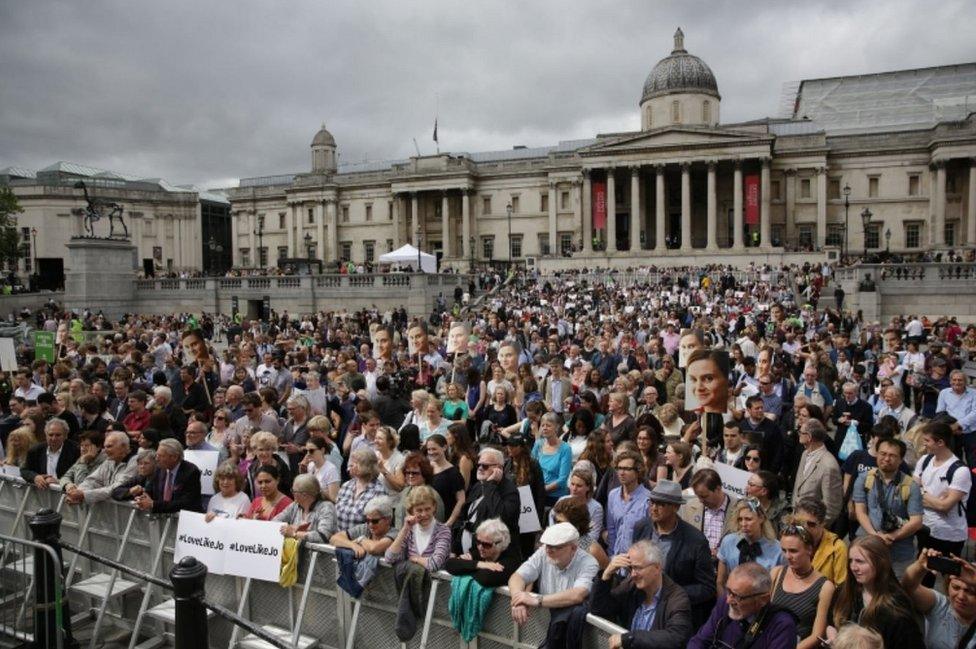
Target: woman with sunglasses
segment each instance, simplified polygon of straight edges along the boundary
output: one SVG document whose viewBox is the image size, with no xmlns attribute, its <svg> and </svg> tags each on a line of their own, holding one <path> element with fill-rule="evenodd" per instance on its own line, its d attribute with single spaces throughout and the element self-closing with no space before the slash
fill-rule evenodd
<svg viewBox="0 0 976 649">
<path fill-rule="evenodd" d="M 406 498 L 414 488 L 431 484 L 434 474 L 433 467 L 422 452 L 410 452 L 405 456 L 402 469 L 405 485 L 399 494 L 398 504 L 396 508 L 394 524 L 396 528 L 400 528 L 406 515 Z M 445 512 L 443 500 L 437 495 L 438 501 L 435 510 L 435 517 L 439 520 L 445 520 Z"/>
<path fill-rule="evenodd" d="M 520 565 L 521 561 L 517 546 L 512 544 L 511 534 L 507 526 L 498 518 L 491 518 L 480 523 L 476 529 L 473 543 L 469 552 L 447 560 L 443 568 L 451 574 L 457 576 L 470 575 L 484 588 L 495 588 L 507 585 L 508 579 Z M 452 598 L 456 583 L 452 581 Z"/>
<path fill-rule="evenodd" d="M 210 430 L 205 439 L 206 443 L 218 448 L 227 448 L 229 454 L 230 445 L 233 440 L 234 436 L 233 432 L 229 429 L 230 419 L 228 411 L 224 408 L 218 408 L 214 414 Z"/>
<path fill-rule="evenodd" d="M 312 475 L 319 482 L 322 493 L 333 503 L 336 499 L 341 481 L 339 472 L 333 463 L 328 460 L 328 456 L 331 450 L 331 444 L 325 439 L 321 437 L 313 437 L 304 443 L 304 455 L 299 465 L 300 471 L 304 474 Z"/>
<path fill-rule="evenodd" d="M 345 530 L 341 530 L 333 534 L 329 542 L 337 548 L 345 548 L 351 550 L 357 559 L 361 559 L 368 554 L 379 557 L 383 556 L 396 537 L 396 530 L 392 527 L 393 511 L 393 505 L 388 496 L 377 496 L 368 501 L 365 507 L 365 522 Z"/>
<path fill-rule="evenodd" d="M 745 444 L 742 459 L 744 470 L 750 473 L 756 473 L 761 469 L 762 461 L 762 455 L 761 450 L 758 446 L 746 445 Z"/>
<path fill-rule="evenodd" d="M 747 497 L 757 499 L 765 512 L 767 517 L 775 530 L 783 523 L 783 519 L 789 509 L 785 499 L 781 496 L 780 479 L 777 475 L 769 471 L 759 470 L 752 472 L 748 480 L 745 489 Z M 754 463 L 758 465 L 758 461 Z"/>
<path fill-rule="evenodd" d="M 835 585 L 814 568 L 812 562 L 814 547 L 811 535 L 802 525 L 788 524 L 781 529 L 780 545 L 788 565 L 775 567 L 770 571 L 773 585 L 771 602 L 793 613 L 797 623 L 798 649 L 819 649 L 820 638 L 825 636 Z"/>
<path fill-rule="evenodd" d="M 737 523 L 738 531 L 727 534 L 720 542 L 718 552 L 717 590 L 720 597 L 724 595 L 726 582 L 731 571 L 740 564 L 751 562 L 759 563 L 768 570 L 777 565 L 785 565 L 785 560 L 773 529 L 762 507 L 756 499 L 747 498 L 736 503 L 734 518 Z"/>
<path fill-rule="evenodd" d="M 824 575 L 836 585 L 840 585 L 847 577 L 848 553 L 846 544 L 836 534 L 825 528 L 826 508 L 821 500 L 810 498 L 805 498 L 794 504 L 793 521 L 797 524 L 802 525 L 810 534 L 813 540 L 815 550 L 813 560 L 813 564 L 820 573 Z"/>
</svg>

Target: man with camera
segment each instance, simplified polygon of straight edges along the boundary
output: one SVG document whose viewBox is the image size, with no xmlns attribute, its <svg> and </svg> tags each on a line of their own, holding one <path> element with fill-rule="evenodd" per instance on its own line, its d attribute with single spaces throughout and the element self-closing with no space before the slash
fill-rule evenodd
<svg viewBox="0 0 976 649">
<path fill-rule="evenodd" d="M 852 495 L 859 527 L 857 535 L 877 535 L 889 548 L 894 572 L 900 577 L 916 557 L 914 535 L 922 527 L 923 511 L 921 489 L 911 476 L 902 473 L 899 469 L 906 451 L 906 443 L 894 438 L 883 438 L 877 442 L 876 455 L 877 467 L 867 470 L 856 479 Z"/>
</svg>

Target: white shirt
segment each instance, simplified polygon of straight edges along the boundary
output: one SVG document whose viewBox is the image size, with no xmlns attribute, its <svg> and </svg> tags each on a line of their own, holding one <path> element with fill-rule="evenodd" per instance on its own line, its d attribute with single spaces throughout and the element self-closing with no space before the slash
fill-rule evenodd
<svg viewBox="0 0 976 649">
<path fill-rule="evenodd" d="M 972 480 L 970 471 L 964 466 L 955 470 L 951 484 L 947 482 L 948 469 L 958 458 L 953 456 L 940 464 L 935 457 L 929 461 L 927 466 L 923 472 L 924 458 L 920 458 L 914 472 L 915 477 L 920 479 L 923 494 L 939 497 L 949 488 L 963 493 L 961 504 L 965 502 L 971 488 Z M 957 506 L 953 506 L 949 511 L 943 514 L 925 506 L 923 514 L 923 524 L 930 528 L 932 537 L 939 540 L 954 542 L 965 541 L 969 535 L 965 513 Z"/>
<path fill-rule="evenodd" d="M 46 475 L 57 476 L 57 465 L 61 454 L 63 450 L 63 446 L 56 452 L 52 452 L 48 446 L 47 451 L 47 468 Z"/>
<path fill-rule="evenodd" d="M 39 396 L 45 392 L 43 388 L 35 383 L 31 383 L 29 387 L 26 390 L 19 387 L 14 391 L 14 396 L 22 398 L 28 401 L 36 401 Z"/>
</svg>

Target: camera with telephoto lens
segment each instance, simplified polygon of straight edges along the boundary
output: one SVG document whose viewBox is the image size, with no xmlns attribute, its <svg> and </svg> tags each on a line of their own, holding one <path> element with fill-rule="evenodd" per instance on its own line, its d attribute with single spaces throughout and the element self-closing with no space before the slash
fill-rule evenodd
<svg viewBox="0 0 976 649">
<path fill-rule="evenodd" d="M 905 520 L 887 511 L 883 511 L 882 514 L 881 531 L 888 533 L 893 532 L 901 528 L 906 522 Z"/>
</svg>

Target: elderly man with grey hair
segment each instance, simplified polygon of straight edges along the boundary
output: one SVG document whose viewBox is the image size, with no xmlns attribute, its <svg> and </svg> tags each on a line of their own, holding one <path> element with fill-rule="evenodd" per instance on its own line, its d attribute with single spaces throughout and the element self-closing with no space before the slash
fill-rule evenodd
<svg viewBox="0 0 976 649">
<path fill-rule="evenodd" d="M 827 432 L 823 423 L 815 419 L 809 419 L 800 428 L 798 439 L 804 449 L 799 462 L 791 502 L 796 503 L 805 498 L 810 498 L 823 502 L 826 508 L 826 519 L 825 524 L 828 528 L 837 518 L 841 511 L 843 502 L 843 489 L 840 468 L 836 459 L 825 446 Z"/>
<path fill-rule="evenodd" d="M 278 435 L 280 446 L 288 455 L 290 467 L 293 473 L 298 473 L 299 465 L 304 454 L 304 446 L 310 437 L 307 427 L 311 412 L 308 400 L 303 395 L 294 395 L 289 398 L 286 403 L 288 418 L 281 431 Z"/>
<path fill-rule="evenodd" d="M 129 459 L 131 449 L 128 435 L 120 430 L 109 434 L 106 439 L 103 448 L 106 458 L 80 485 L 68 484 L 63 487 L 69 504 L 95 503 L 107 500 L 111 497 L 113 489 L 137 474 L 137 467 L 135 456 Z"/>
<path fill-rule="evenodd" d="M 166 415 L 169 422 L 171 430 L 177 435 L 181 444 L 184 444 L 184 434 L 186 426 L 186 417 L 181 408 L 174 403 L 171 388 L 164 386 L 156 386 L 153 391 L 153 404 L 150 410 L 153 413 L 161 413 Z"/>
<path fill-rule="evenodd" d="M 201 472 L 195 465 L 183 459 L 183 446 L 172 437 L 160 441 L 157 451 L 157 468 L 145 492 L 135 499 L 135 503 L 141 510 L 156 513 L 174 513 L 183 510 L 198 512 L 204 511 L 201 494 Z"/>
<path fill-rule="evenodd" d="M 479 452 L 476 474 L 477 482 L 471 486 L 460 516 L 458 520 L 462 528 L 460 533 L 453 533 L 453 552 L 458 555 L 471 552 L 473 548 L 475 531 L 481 522 L 490 518 L 499 518 L 507 527 L 512 538 L 518 538 L 519 532 L 518 522 L 521 510 L 521 504 L 517 486 L 504 472 L 504 454 L 495 448 L 484 448 Z"/>
<path fill-rule="evenodd" d="M 58 479 L 62 476 L 73 466 L 80 456 L 80 450 L 76 443 L 67 439 L 69 432 L 69 425 L 65 420 L 56 417 L 47 421 L 44 428 L 45 442 L 35 445 L 28 451 L 24 465 L 21 471 L 21 477 L 26 481 L 33 484 L 40 489 L 47 489 L 50 485 L 58 484 Z"/>
<path fill-rule="evenodd" d="M 626 554 L 626 564 L 617 557 L 607 566 L 600 579 L 595 582 L 590 598 L 591 612 L 612 621 L 629 630 L 626 634 L 613 634 L 609 639 L 609 649 L 681 649 L 694 632 L 690 601 L 685 591 L 664 573 L 664 557 L 659 546 L 649 540 L 642 540 L 633 544 Z M 614 577 L 625 564 L 628 577 L 617 586 L 612 588 Z"/>
</svg>

